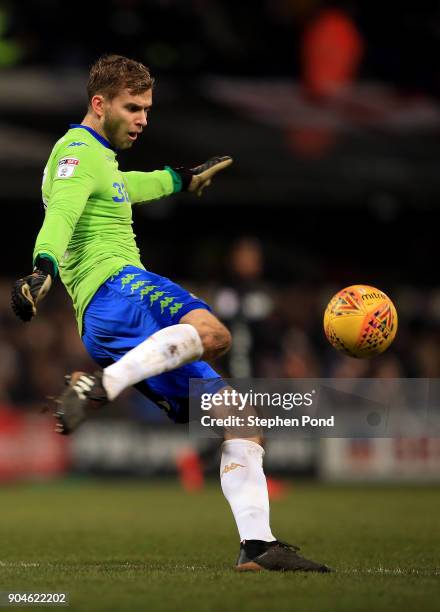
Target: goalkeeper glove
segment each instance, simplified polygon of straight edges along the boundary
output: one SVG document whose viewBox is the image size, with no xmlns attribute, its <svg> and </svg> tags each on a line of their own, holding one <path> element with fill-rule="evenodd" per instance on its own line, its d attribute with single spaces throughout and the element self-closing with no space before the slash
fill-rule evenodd
<svg viewBox="0 0 440 612">
<path fill-rule="evenodd" d="M 182 191 L 196 192 L 198 196 L 202 195 L 203 190 L 211 184 L 211 181 L 215 174 L 231 165 L 233 161 L 231 157 L 227 156 L 217 156 L 210 159 L 204 163 L 194 168 L 177 168 L 172 170 L 179 175 L 182 182 Z"/>
<path fill-rule="evenodd" d="M 23 278 L 17 280 L 14 284 L 12 290 L 11 303 L 14 313 L 24 322 L 30 321 L 37 312 L 37 305 L 45 296 L 51 287 L 52 281 L 56 274 L 55 267 L 51 260 L 37 256 L 36 265 L 33 273 Z"/>
</svg>

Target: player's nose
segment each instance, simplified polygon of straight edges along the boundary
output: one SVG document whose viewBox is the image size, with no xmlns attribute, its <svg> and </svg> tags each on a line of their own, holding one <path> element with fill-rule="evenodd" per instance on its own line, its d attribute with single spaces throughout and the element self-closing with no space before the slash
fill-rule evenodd
<svg viewBox="0 0 440 612">
<path fill-rule="evenodd" d="M 147 115 L 144 113 L 143 113 L 139 115 L 139 117 L 137 123 L 138 126 L 146 127 L 147 125 Z"/>
</svg>

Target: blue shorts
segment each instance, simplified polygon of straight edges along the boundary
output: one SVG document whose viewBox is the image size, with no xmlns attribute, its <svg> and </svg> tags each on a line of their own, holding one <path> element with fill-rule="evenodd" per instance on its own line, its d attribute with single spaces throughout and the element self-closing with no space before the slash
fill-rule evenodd
<svg viewBox="0 0 440 612">
<path fill-rule="evenodd" d="M 98 290 L 87 307 L 84 316 L 84 331 L 82 339 L 91 357 L 103 368 L 118 360 L 126 353 L 157 331 L 161 329 L 178 323 L 185 314 L 195 309 L 210 309 L 206 303 L 167 278 L 133 266 L 125 266 L 123 270 L 106 281 Z M 220 376 L 210 365 L 203 361 L 196 361 L 166 373 L 150 378 L 135 385 L 145 396 L 166 412 L 169 417 L 176 422 L 188 422 L 189 402 L 189 378 L 196 378 L 211 381 L 207 386 L 203 383 L 203 390 L 213 393 L 225 386 Z"/>
</svg>

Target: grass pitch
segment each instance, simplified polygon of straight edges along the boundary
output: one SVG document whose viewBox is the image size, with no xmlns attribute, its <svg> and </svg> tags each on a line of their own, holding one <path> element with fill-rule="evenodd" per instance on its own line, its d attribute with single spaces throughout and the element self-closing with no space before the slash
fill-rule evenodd
<svg viewBox="0 0 440 612">
<path fill-rule="evenodd" d="M 303 555 L 330 564 L 338 573 L 325 575 L 279 573 L 237 574 L 232 569 L 238 550 L 238 538 L 230 509 L 217 484 L 210 485 L 199 494 L 185 494 L 173 483 L 78 481 L 73 480 L 54 484 L 12 485 L 0 487 L 0 590 L 45 592 L 66 591 L 71 595 L 69 609 L 81 611 L 133 611 L 137 610 L 190 612 L 236 610 L 241 612 L 328 611 L 437 610 L 440 593 L 439 526 L 440 494 L 435 487 L 334 487 L 311 484 L 295 484 L 287 497 L 272 504 L 272 522 L 275 533 L 281 538 L 301 546 Z"/>
</svg>

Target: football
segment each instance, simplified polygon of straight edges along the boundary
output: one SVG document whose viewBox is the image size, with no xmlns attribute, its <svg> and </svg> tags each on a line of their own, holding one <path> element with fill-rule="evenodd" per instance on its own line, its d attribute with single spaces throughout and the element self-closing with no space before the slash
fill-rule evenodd
<svg viewBox="0 0 440 612">
<path fill-rule="evenodd" d="M 324 318 L 324 330 L 327 338 L 334 348 L 349 356 L 357 358 L 369 358 L 384 352 L 393 341 L 396 335 L 398 323 L 398 318 L 395 306 L 389 297 L 382 291 L 374 287 L 366 285 L 352 285 L 336 293 L 330 301 L 325 311 Z"/>
</svg>

